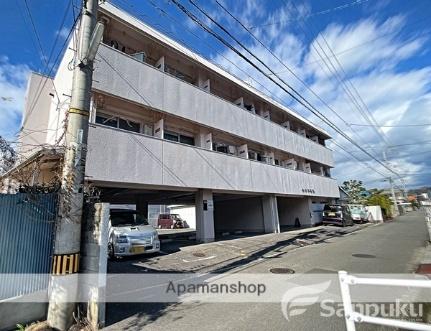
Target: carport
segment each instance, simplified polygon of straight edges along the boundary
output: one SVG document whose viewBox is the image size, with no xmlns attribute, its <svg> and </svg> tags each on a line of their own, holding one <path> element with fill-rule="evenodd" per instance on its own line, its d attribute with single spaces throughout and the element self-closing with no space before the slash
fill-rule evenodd
<svg viewBox="0 0 431 331">
<path fill-rule="evenodd" d="M 251 195 L 220 193 L 214 193 L 214 223 L 216 238 L 223 234 L 231 234 L 240 232 L 253 234 L 254 233 L 264 233 L 265 228 L 264 227 L 263 204 L 261 195 Z"/>
<path fill-rule="evenodd" d="M 115 205 L 131 205 L 136 206 L 136 212 L 148 218 L 150 205 L 170 205 L 195 207 L 196 239 L 200 242 L 207 242 L 218 238 L 222 234 L 240 232 L 244 234 L 250 234 L 278 232 L 278 223 L 276 197 L 272 195 L 252 194 L 238 194 L 227 192 L 191 189 L 187 190 L 170 190 L 166 188 L 150 187 L 141 188 L 101 186 L 100 191 L 100 200 Z"/>
<path fill-rule="evenodd" d="M 314 199 L 309 197 L 295 196 L 290 197 L 280 196 L 277 199 L 277 206 L 281 231 L 291 229 L 297 227 L 310 227 L 320 223 L 323 206 L 326 203 L 317 198 Z"/>
</svg>

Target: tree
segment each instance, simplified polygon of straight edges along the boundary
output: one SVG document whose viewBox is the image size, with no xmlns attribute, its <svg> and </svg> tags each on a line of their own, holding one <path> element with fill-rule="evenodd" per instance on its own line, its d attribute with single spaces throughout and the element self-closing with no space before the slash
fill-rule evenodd
<svg viewBox="0 0 431 331">
<path fill-rule="evenodd" d="M 16 151 L 12 148 L 10 144 L 1 136 L 0 137 L 0 175 L 2 175 L 12 168 L 15 164 L 17 157 Z"/>
<path fill-rule="evenodd" d="M 356 204 L 364 203 L 366 200 L 365 196 L 366 190 L 363 186 L 363 185 L 362 181 L 354 180 L 350 180 L 348 181 L 344 181 L 342 187 L 342 189 L 346 192 L 347 192 L 350 197 L 350 202 L 353 203 L 358 203 Z"/>
<path fill-rule="evenodd" d="M 387 217 L 391 217 L 392 215 L 392 203 L 388 196 L 383 194 L 377 190 L 375 190 L 373 194 L 368 198 L 367 203 L 369 205 L 377 205 L 381 207 L 383 215 Z"/>
</svg>

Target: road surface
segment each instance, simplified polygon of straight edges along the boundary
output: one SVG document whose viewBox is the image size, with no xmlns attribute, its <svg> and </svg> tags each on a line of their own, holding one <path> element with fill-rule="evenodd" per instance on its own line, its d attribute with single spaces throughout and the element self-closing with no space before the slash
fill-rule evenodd
<svg viewBox="0 0 431 331">
<path fill-rule="evenodd" d="M 428 234 L 426 229 L 423 215 L 419 212 L 413 212 L 399 218 L 395 221 L 376 226 L 370 226 L 346 236 L 331 238 L 322 243 L 289 251 L 272 259 L 268 259 L 242 266 L 239 272 L 256 273 L 268 273 L 272 267 L 289 267 L 297 273 L 310 273 L 333 272 L 344 270 L 354 273 L 413 273 L 423 253 Z M 211 330 L 345 330 L 344 320 L 340 318 L 321 318 L 319 305 L 310 306 L 306 312 L 287 321 L 283 316 L 279 303 L 191 303 L 167 304 L 133 303 L 128 304 L 109 304 L 107 311 L 107 330 L 114 330 Z M 368 325 L 359 325 L 358 330 L 382 330 L 382 328 Z"/>
</svg>

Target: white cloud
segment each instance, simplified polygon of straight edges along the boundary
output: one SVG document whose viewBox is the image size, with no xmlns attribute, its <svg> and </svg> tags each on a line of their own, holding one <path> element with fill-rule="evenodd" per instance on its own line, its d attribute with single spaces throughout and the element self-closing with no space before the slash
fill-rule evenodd
<svg viewBox="0 0 431 331">
<path fill-rule="evenodd" d="M 66 39 L 70 31 L 70 29 L 66 27 L 62 27 L 60 30 L 56 30 L 55 34 L 59 36 L 60 38 L 65 39 Z"/>
<path fill-rule="evenodd" d="M 332 113 L 303 86 L 272 56 L 260 45 L 249 36 L 243 39 L 251 51 L 298 90 L 329 118 L 366 149 L 381 159 L 383 143 L 371 127 L 355 127 L 356 134 L 342 122 L 365 124 L 367 123 L 347 96 L 342 87 L 333 74 L 328 72 L 314 48 L 319 49 L 318 41 L 336 66 L 337 64 L 326 44 L 328 43 L 348 76 L 340 71 L 340 76 L 354 84 L 369 110 L 380 125 L 394 125 L 430 122 L 431 114 L 431 67 L 418 67 L 410 66 L 403 70 L 402 64 L 406 61 L 410 61 L 423 52 L 427 39 L 422 37 L 401 39 L 398 35 L 408 23 L 407 18 L 399 14 L 382 21 L 374 16 L 345 25 L 339 24 L 329 24 L 309 43 L 295 33 L 289 19 L 292 15 L 292 9 L 288 4 L 271 13 L 260 12 L 253 17 L 249 10 L 242 12 L 230 7 L 235 16 L 253 27 L 258 20 L 260 27 L 253 29 L 254 33 L 281 58 L 286 65 L 290 68 L 336 111 L 342 121 Z M 430 172 L 431 153 L 422 153 L 426 147 L 413 145 L 403 148 L 403 154 L 392 148 L 388 154 L 393 165 L 398 173 L 407 173 Z M 236 55 L 231 51 L 226 50 L 222 56 L 216 54 L 212 59 L 238 76 L 248 80 L 248 76 L 254 77 L 258 82 L 268 88 L 273 96 L 283 99 L 285 104 L 291 103 L 290 98 L 282 91 Z M 375 180 L 381 176 L 357 162 L 352 160 L 335 147 L 336 167 L 332 172 L 341 184 L 343 180 L 356 178 L 371 182 L 369 186 L 379 186 L 388 185 Z M 383 130 L 391 144 L 427 140 L 431 133 L 431 127 L 418 128 L 389 128 Z M 410 184 L 422 184 L 431 181 L 431 176 L 409 176 Z M 349 151 L 358 150 L 337 134 L 324 126 Z M 225 21 L 237 35 L 245 33 L 225 16 Z M 388 175 L 388 170 L 372 161 L 369 166 Z M 312 121 L 318 123 L 317 119 L 308 112 L 296 107 L 299 112 L 306 115 Z M 362 160 L 370 159 L 364 153 L 354 153 Z M 254 82 L 254 86 L 266 93 L 259 84 Z M 269 24 L 276 21 L 285 22 L 277 25 Z M 305 7 L 301 10 L 305 13 L 311 9 Z M 431 151 L 431 143 L 427 147 Z M 229 59 L 234 65 L 224 58 Z"/>
<path fill-rule="evenodd" d="M 4 56 L 0 56 L 0 134 L 10 140 L 14 140 L 14 134 L 18 132 L 21 121 L 22 111 L 23 111 L 27 81 L 30 70 L 27 65 L 17 64 L 11 64 L 8 58 Z"/>
</svg>

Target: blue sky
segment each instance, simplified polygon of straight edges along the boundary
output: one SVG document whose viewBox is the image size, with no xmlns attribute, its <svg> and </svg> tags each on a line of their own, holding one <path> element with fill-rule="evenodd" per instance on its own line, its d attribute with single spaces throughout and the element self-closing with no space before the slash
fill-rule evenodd
<svg viewBox="0 0 431 331">
<path fill-rule="evenodd" d="M 308 85 L 303 85 L 280 63 L 219 7 L 214 0 L 196 0 L 197 3 L 221 23 L 276 72 L 298 90 L 348 135 L 381 159 L 385 144 L 380 136 L 370 127 L 350 125 L 368 123 L 362 114 L 370 112 L 378 124 L 390 126 L 431 123 L 431 95 L 430 30 L 431 4 L 429 0 L 402 1 L 396 0 L 356 0 L 311 1 L 265 0 L 218 0 L 247 27 Z M 2 41 L 0 45 L 0 134 L 12 140 L 19 129 L 24 100 L 27 76 L 31 70 L 47 73 L 52 66 L 55 71 L 54 59 L 60 51 L 74 18 L 69 0 L 26 0 L 40 40 L 35 35 L 25 0 L 0 2 Z M 293 102 L 286 94 L 196 25 L 167 0 L 114 0 L 115 4 L 177 40 L 295 110 L 332 134 L 336 142 L 365 162 L 370 159 L 312 115 Z M 413 174 L 404 178 L 410 186 L 431 185 L 431 126 L 385 127 L 381 129 L 390 146 L 405 145 L 386 149 L 391 167 L 401 174 Z M 368 187 L 385 186 L 380 176 L 330 143 L 329 147 L 335 151 L 336 167 L 332 174 L 340 181 L 353 178 L 364 180 Z M 194 13 L 208 23 L 187 0 L 180 0 Z M 386 174 L 387 170 L 369 160 L 370 167 Z M 347 85 L 356 98 L 349 97 L 341 82 Z M 337 114 L 315 97 L 310 89 L 328 104 Z M 59 28 L 68 7 L 64 27 Z M 352 87 L 357 90 L 366 107 L 362 104 Z M 78 6 L 80 1 L 73 0 L 73 5 Z M 45 66 L 52 52 L 50 63 Z"/>
</svg>

